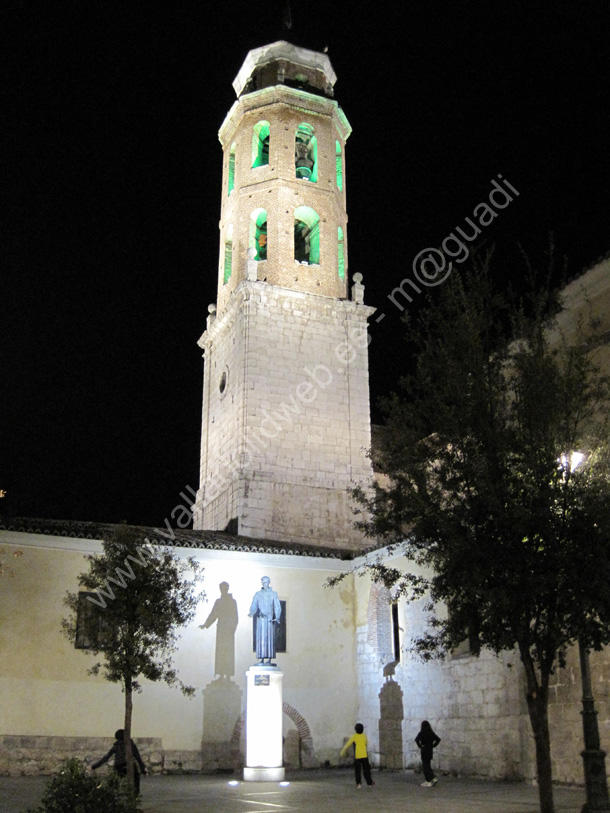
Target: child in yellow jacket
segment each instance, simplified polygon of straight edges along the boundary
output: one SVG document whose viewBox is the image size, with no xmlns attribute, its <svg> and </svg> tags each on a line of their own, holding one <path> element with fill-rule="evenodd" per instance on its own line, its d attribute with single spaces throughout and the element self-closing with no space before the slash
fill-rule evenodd
<svg viewBox="0 0 610 813">
<path fill-rule="evenodd" d="M 371 767 L 368 759 L 367 744 L 367 738 L 364 733 L 364 727 L 360 722 L 355 725 L 356 733 L 351 737 L 341 750 L 340 755 L 344 757 L 350 746 L 354 744 L 354 762 L 356 787 L 361 789 L 361 775 L 363 771 L 366 783 L 370 787 L 375 784 L 371 776 Z"/>
</svg>

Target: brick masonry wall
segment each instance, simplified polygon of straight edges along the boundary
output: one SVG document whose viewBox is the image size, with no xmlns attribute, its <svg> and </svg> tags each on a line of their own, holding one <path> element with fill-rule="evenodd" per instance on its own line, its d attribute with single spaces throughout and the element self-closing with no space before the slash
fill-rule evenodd
<svg viewBox="0 0 610 813">
<path fill-rule="evenodd" d="M 382 585 L 372 584 L 371 587 L 367 612 L 367 639 L 373 651 L 377 653 L 382 663 L 392 661 L 394 654 L 391 617 L 389 610 L 391 602 L 391 597 L 389 589 Z"/>
<path fill-rule="evenodd" d="M 245 277 L 251 214 L 259 208 L 267 212 L 268 236 L 267 260 L 258 263 L 258 279 L 283 287 L 340 298 L 346 297 L 348 256 L 345 198 L 346 178 L 345 143 L 351 130 L 335 101 L 277 85 L 242 97 L 231 110 L 221 130 L 224 155 L 218 274 L 218 312 L 222 313 L 228 305 L 232 293 Z M 294 210 L 300 206 L 310 206 L 320 217 L 320 263 L 315 265 L 298 264 L 294 257 Z M 303 121 L 314 127 L 318 156 L 318 181 L 314 182 L 296 178 L 294 152 L 296 129 Z M 269 165 L 252 168 L 252 138 L 255 125 L 262 119 L 270 123 Z M 233 268 L 231 279 L 225 284 L 223 279 L 224 247 L 230 226 L 232 228 Z M 345 279 L 338 276 L 337 227 L 344 232 Z M 336 140 L 342 145 L 343 189 L 338 189 L 336 175 Z M 229 155 L 235 145 L 235 187 L 228 195 Z"/>
</svg>

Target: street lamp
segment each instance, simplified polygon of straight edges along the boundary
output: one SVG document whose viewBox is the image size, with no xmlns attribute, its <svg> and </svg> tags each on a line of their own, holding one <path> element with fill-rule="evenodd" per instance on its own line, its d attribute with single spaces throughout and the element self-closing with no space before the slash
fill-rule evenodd
<svg viewBox="0 0 610 813">
<path fill-rule="evenodd" d="M 581 813 L 606 812 L 610 813 L 610 806 L 605 765 L 606 752 L 601 749 L 597 715 L 594 704 L 591 681 L 591 675 L 588 649 L 583 638 L 579 637 L 578 641 L 581 671 L 582 691 L 582 714 L 584 741 L 584 749 L 581 753 L 583 760 L 586 796 L 586 800 Z M 569 468 L 570 472 L 574 471 L 584 460 L 584 455 L 579 452 L 573 452 L 568 456 L 563 454 L 560 462 L 563 468 Z"/>
<path fill-rule="evenodd" d="M 589 653 L 583 639 L 579 637 L 579 649 L 583 695 L 582 700 L 582 713 L 584 740 L 584 750 L 580 753 L 583 759 L 586 795 L 586 801 L 581 813 L 590 813 L 594 811 L 610 811 L 605 764 L 606 752 L 601 749 L 597 718 L 591 684 L 591 677 L 589 659 Z"/>
</svg>

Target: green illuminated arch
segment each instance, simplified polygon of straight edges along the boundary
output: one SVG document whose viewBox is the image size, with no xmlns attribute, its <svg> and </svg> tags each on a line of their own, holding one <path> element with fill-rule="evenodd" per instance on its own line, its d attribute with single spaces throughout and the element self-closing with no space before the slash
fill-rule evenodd
<svg viewBox="0 0 610 813">
<path fill-rule="evenodd" d="M 233 237 L 233 226 L 229 225 L 225 239 L 224 252 L 223 279 L 223 284 L 227 284 L 231 276 L 232 270 L 232 259 Z"/>
<path fill-rule="evenodd" d="M 295 209 L 294 215 L 295 219 L 294 224 L 294 255 L 297 262 L 309 264 L 319 264 L 320 260 L 319 215 L 310 207 L 302 206 Z"/>
<path fill-rule="evenodd" d="M 228 176 L 228 194 L 230 195 L 234 187 L 235 177 L 235 158 L 236 146 L 235 141 L 231 146 L 229 157 Z"/>
<path fill-rule="evenodd" d="M 317 137 L 314 134 L 314 129 L 310 124 L 302 122 L 298 127 L 295 134 L 295 173 L 297 178 L 301 179 L 305 179 L 315 183 L 318 179 Z"/>
<path fill-rule="evenodd" d="M 344 235 L 342 228 L 338 226 L 338 275 L 341 279 L 345 279 L 345 258 Z"/>
<path fill-rule="evenodd" d="M 252 148 L 252 168 L 269 164 L 270 125 L 267 120 L 261 120 L 253 127 Z"/>
<path fill-rule="evenodd" d="M 256 252 L 254 259 L 258 261 L 262 261 L 267 259 L 267 213 L 264 209 L 260 208 L 253 211 L 250 216 L 249 231 L 249 248 L 254 248 Z"/>
<path fill-rule="evenodd" d="M 342 151 L 340 142 L 336 139 L 336 181 L 338 189 L 341 191 L 343 190 L 343 170 Z"/>
</svg>

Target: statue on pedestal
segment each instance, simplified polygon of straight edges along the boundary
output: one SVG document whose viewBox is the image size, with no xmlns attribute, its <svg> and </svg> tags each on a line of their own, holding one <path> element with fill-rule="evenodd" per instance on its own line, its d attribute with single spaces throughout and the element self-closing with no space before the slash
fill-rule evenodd
<svg viewBox="0 0 610 813">
<path fill-rule="evenodd" d="M 256 592 L 252 601 L 249 616 L 256 618 L 256 654 L 259 664 L 270 663 L 276 655 L 275 634 L 276 626 L 280 624 L 281 612 L 281 606 L 276 592 L 271 589 L 269 576 L 265 576 L 261 579 L 262 589 Z"/>
</svg>

